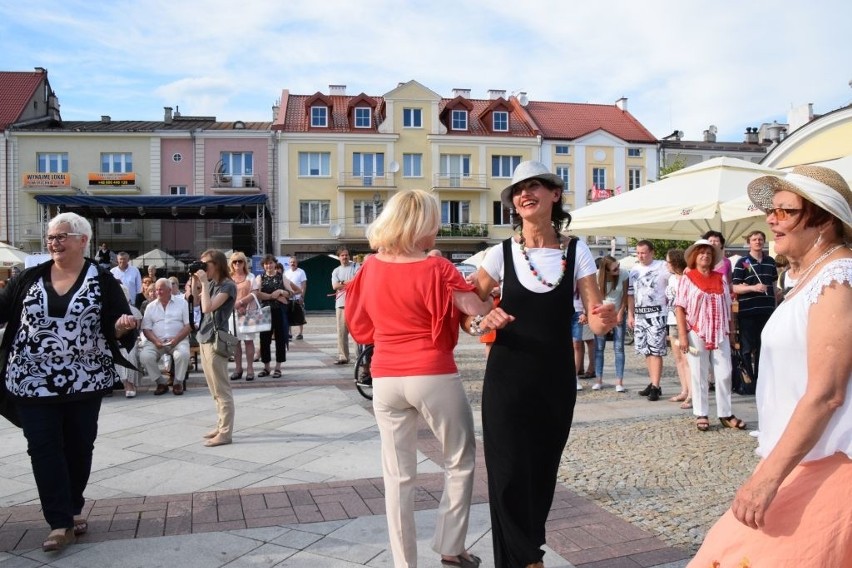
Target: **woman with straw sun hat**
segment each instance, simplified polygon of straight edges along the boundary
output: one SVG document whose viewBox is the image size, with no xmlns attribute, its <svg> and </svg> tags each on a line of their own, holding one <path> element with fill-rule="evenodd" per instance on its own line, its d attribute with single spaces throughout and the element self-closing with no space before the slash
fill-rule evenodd
<svg viewBox="0 0 852 568">
<path fill-rule="evenodd" d="M 738 490 L 731 507 L 709 533 L 690 567 L 750 565 L 811 567 L 852 566 L 852 379 L 852 350 L 848 349 L 852 333 L 852 253 L 848 247 L 852 237 L 852 193 L 846 181 L 836 171 L 816 166 L 799 166 L 784 176 L 763 176 L 750 183 L 747 190 L 753 203 L 766 212 L 768 224 L 775 239 L 775 250 L 801 267 L 796 284 L 770 318 L 763 332 L 762 361 L 756 395 L 760 425 L 758 454 L 762 459 L 751 476 Z"/>
</svg>

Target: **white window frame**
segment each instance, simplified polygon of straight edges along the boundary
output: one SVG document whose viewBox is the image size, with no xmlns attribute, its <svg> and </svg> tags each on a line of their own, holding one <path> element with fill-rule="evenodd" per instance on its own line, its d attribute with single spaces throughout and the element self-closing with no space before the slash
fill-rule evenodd
<svg viewBox="0 0 852 568">
<path fill-rule="evenodd" d="M 422 115 L 422 108 L 403 108 L 403 128 L 423 128 Z"/>
<path fill-rule="evenodd" d="M 467 200 L 441 200 L 441 224 L 470 224 L 470 209 L 471 201 Z M 457 220 L 452 220 L 454 208 L 456 214 Z"/>
<path fill-rule="evenodd" d="M 511 178 L 515 169 L 520 163 L 523 157 L 519 156 L 507 155 L 492 155 L 492 169 L 491 176 L 495 178 Z"/>
<path fill-rule="evenodd" d="M 470 178 L 470 168 L 471 156 L 468 154 L 440 154 L 440 175 L 448 177 L 449 181 L 450 187 L 460 187 L 462 178 Z"/>
<path fill-rule="evenodd" d="M 353 164 L 352 171 L 354 177 L 361 178 L 364 186 L 370 186 L 374 185 L 374 178 L 384 176 L 384 153 L 378 152 L 354 152 L 352 163 Z"/>
<path fill-rule="evenodd" d="M 354 222 L 355 226 L 361 226 L 368 225 L 374 221 L 377 216 L 381 213 L 383 207 L 383 203 L 378 203 L 371 200 L 355 200 L 353 204 Z"/>
<path fill-rule="evenodd" d="M 606 189 L 606 168 L 600 168 L 596 167 L 592 169 L 592 179 L 593 185 L 599 189 Z"/>
<path fill-rule="evenodd" d="M 568 145 L 555 145 L 555 149 L 554 151 L 556 155 L 570 155 L 570 146 Z"/>
<path fill-rule="evenodd" d="M 330 152 L 298 152 L 299 170 L 299 177 L 330 177 Z"/>
<path fill-rule="evenodd" d="M 188 190 L 186 185 L 173 185 L 169 187 L 169 195 L 176 196 L 183 196 L 188 195 Z"/>
<path fill-rule="evenodd" d="M 509 115 L 508 111 L 494 111 L 492 114 L 492 123 L 493 131 L 498 132 L 509 132 Z"/>
<path fill-rule="evenodd" d="M 642 185 L 642 168 L 628 168 L 628 192 L 636 189 Z"/>
<path fill-rule="evenodd" d="M 563 189 L 563 193 L 571 193 L 570 176 L 570 166 L 566 165 L 556 165 L 555 168 L 555 174 L 561 178 L 564 184 Z"/>
<path fill-rule="evenodd" d="M 511 226 L 511 215 L 510 210 L 503 205 L 502 201 L 494 201 L 492 206 L 493 222 L 494 226 Z M 499 216 L 497 215 L 499 210 Z"/>
<path fill-rule="evenodd" d="M 220 157 L 223 167 L 223 174 L 235 176 L 252 176 L 254 172 L 253 169 L 253 152 L 247 151 L 227 151 L 221 152 Z"/>
<path fill-rule="evenodd" d="M 423 178 L 422 167 L 422 159 L 423 155 L 419 153 L 403 153 L 403 178 Z"/>
<path fill-rule="evenodd" d="M 310 123 L 312 127 L 328 127 L 328 107 L 324 105 L 318 105 L 310 107 Z"/>
<path fill-rule="evenodd" d="M 108 152 L 106 153 L 101 153 L 100 168 L 100 173 L 133 173 L 133 164 L 132 153 L 126 152 Z"/>
<path fill-rule="evenodd" d="M 642 156 L 642 149 L 640 148 L 628 148 L 627 151 L 627 157 L 630 158 L 641 158 Z"/>
<path fill-rule="evenodd" d="M 300 200 L 299 205 L 300 225 L 305 226 L 330 226 L 330 200 Z"/>
<path fill-rule="evenodd" d="M 372 125 L 372 109 L 369 107 L 356 107 L 354 110 L 354 128 L 370 128 Z"/>
<path fill-rule="evenodd" d="M 68 173 L 69 163 L 68 152 L 41 152 L 37 154 L 37 169 L 38 173 Z"/>
<path fill-rule="evenodd" d="M 451 112 L 451 130 L 464 130 L 464 131 L 468 130 L 468 114 L 467 110 L 459 109 L 453 109 Z"/>
</svg>

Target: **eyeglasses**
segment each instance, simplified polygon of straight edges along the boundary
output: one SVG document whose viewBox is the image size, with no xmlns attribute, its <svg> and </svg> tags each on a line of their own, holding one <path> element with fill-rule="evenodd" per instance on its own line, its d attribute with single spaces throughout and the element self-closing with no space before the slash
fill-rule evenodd
<svg viewBox="0 0 852 568">
<path fill-rule="evenodd" d="M 234 260 L 233 259 L 232 264 L 242 264 L 245 262 L 242 260 Z"/>
<path fill-rule="evenodd" d="M 82 233 L 72 232 L 66 232 L 62 233 L 58 233 L 53 235 L 47 235 L 45 239 L 46 243 L 50 244 L 55 242 L 58 243 L 64 243 L 68 236 L 82 236 Z"/>
<path fill-rule="evenodd" d="M 766 216 L 774 214 L 777 221 L 784 221 L 793 215 L 800 213 L 803 210 L 800 208 L 788 208 L 779 207 L 775 208 L 769 208 L 765 209 Z"/>
</svg>

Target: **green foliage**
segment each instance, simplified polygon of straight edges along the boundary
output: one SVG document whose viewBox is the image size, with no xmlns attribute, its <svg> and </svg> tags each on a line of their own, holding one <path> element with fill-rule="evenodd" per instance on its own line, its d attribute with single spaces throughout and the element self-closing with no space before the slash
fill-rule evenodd
<svg viewBox="0 0 852 568">
<path fill-rule="evenodd" d="M 674 240 L 652 239 L 641 239 L 644 240 L 648 240 L 654 244 L 654 255 L 655 259 L 664 260 L 667 252 L 671 249 L 677 249 L 684 250 L 693 244 L 693 241 Z M 640 239 L 633 238 L 629 238 L 628 241 L 630 247 L 635 248 L 636 244 Z"/>
<path fill-rule="evenodd" d="M 676 171 L 680 170 L 686 167 L 686 163 L 684 159 L 679 156 L 671 165 L 664 167 L 660 167 L 659 177 L 661 178 Z"/>
</svg>

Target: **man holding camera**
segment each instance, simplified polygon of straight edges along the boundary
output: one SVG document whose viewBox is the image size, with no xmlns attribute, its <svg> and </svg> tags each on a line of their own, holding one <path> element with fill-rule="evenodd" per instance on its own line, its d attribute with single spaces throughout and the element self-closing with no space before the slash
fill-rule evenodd
<svg viewBox="0 0 852 568">
<path fill-rule="evenodd" d="M 184 390 L 182 382 L 188 368 L 190 356 L 190 347 L 188 337 L 191 330 L 186 302 L 181 298 L 173 295 L 170 281 L 164 277 L 156 281 L 155 286 L 156 300 L 147 306 L 142 321 L 142 332 L 148 341 L 144 343 L 139 360 L 146 370 L 149 378 L 155 378 L 156 384 L 155 395 L 161 395 L 168 392 L 167 380 L 159 373 L 158 361 L 165 353 L 173 357 L 174 365 L 173 395 L 182 395 Z"/>
</svg>

